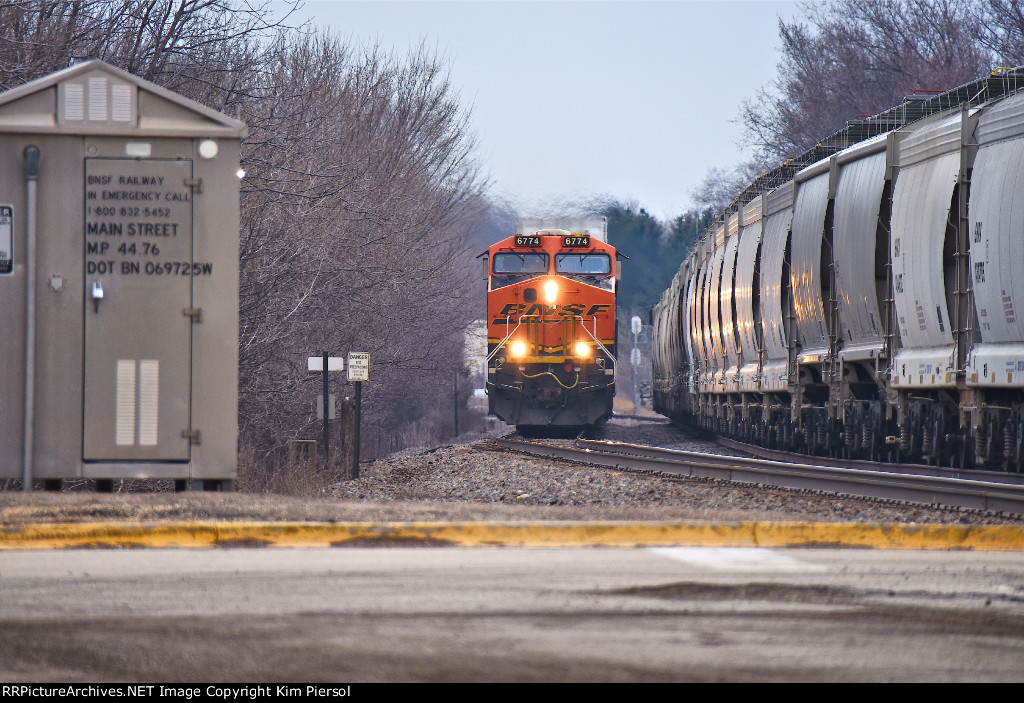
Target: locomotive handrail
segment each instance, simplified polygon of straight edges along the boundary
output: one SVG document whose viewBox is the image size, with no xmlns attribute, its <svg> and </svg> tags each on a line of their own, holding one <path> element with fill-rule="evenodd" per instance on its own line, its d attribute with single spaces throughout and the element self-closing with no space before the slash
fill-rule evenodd
<svg viewBox="0 0 1024 703">
<path fill-rule="evenodd" d="M 577 319 L 581 322 L 581 326 L 594 341 L 598 346 L 613 362 L 613 382 L 617 379 L 617 373 L 618 363 L 616 358 L 600 340 L 596 337 L 597 321 L 596 315 L 592 317 L 595 333 L 586 327 L 586 322 L 583 316 L 563 316 L 563 320 L 568 318 Z M 535 318 L 540 319 L 539 315 L 523 315 L 519 317 L 516 325 L 497 345 L 493 351 L 487 356 L 486 363 L 489 363 L 515 332 L 522 325 L 524 318 Z M 511 323 L 511 316 L 506 316 L 506 329 Z"/>
<path fill-rule="evenodd" d="M 585 320 L 579 315 L 583 328 L 591 337 L 595 342 L 613 362 L 613 374 L 612 378 L 614 383 L 617 378 L 618 363 L 616 358 L 596 336 L 597 322 L 596 315 L 592 318 L 593 320 L 595 332 L 592 332 L 586 327 Z"/>
<path fill-rule="evenodd" d="M 510 338 L 523 322 L 521 317 L 515 328 L 512 329 L 487 357 L 485 363 L 489 363 L 492 359 Z M 511 316 L 506 316 L 506 330 L 510 324 Z"/>
<path fill-rule="evenodd" d="M 488 356 L 486 360 L 488 363 L 505 344 L 522 324 L 524 319 L 535 319 L 540 321 L 541 316 L 535 315 L 521 315 L 517 321 L 516 327 L 511 330 L 507 334 L 502 340 Z M 511 316 L 506 316 L 506 330 L 511 323 Z M 582 320 L 581 316 L 574 316 L 578 317 Z M 596 326 L 596 316 L 595 318 L 595 328 Z M 582 326 L 586 329 L 585 324 Z"/>
</svg>

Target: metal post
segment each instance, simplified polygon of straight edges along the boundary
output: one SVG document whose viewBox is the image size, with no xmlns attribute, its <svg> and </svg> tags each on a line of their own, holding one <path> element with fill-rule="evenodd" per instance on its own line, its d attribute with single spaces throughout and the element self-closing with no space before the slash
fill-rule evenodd
<svg viewBox="0 0 1024 703">
<path fill-rule="evenodd" d="M 359 476 L 360 444 L 360 424 L 361 402 L 361 381 L 355 381 L 354 422 L 353 453 L 353 478 L 358 480 Z"/>
<path fill-rule="evenodd" d="M 640 415 L 640 406 L 638 393 L 637 380 L 638 366 L 633 366 L 633 396 L 634 414 Z"/>
<path fill-rule="evenodd" d="M 459 419 L 458 384 L 458 372 L 454 376 L 454 409 L 455 431 L 455 436 L 459 437 Z"/>
<path fill-rule="evenodd" d="M 322 383 L 323 389 L 323 435 L 325 462 L 325 468 L 330 467 L 329 458 L 329 395 L 328 372 L 328 354 L 325 350 L 322 354 L 322 361 L 323 365 L 322 370 L 323 379 Z"/>
<path fill-rule="evenodd" d="M 631 359 L 633 382 L 633 396 L 634 414 L 639 415 L 641 414 L 637 380 L 637 374 L 639 369 L 640 359 L 637 347 L 638 341 L 638 337 L 642 328 L 642 322 L 638 316 L 633 316 L 631 320 L 631 329 L 633 337 L 633 343 L 631 355 Z"/>
<path fill-rule="evenodd" d="M 36 146 L 29 146 L 24 150 L 26 187 L 26 324 L 25 347 L 25 390 L 23 452 L 23 491 L 32 491 L 33 445 L 34 414 L 36 299 L 36 271 L 37 187 L 40 151 Z"/>
</svg>

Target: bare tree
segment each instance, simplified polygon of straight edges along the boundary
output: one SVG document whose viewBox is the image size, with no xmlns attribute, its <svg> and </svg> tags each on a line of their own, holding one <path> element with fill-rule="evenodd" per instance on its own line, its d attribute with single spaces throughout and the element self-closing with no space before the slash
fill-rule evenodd
<svg viewBox="0 0 1024 703">
<path fill-rule="evenodd" d="M 979 35 L 981 43 L 996 55 L 1001 66 L 1016 67 L 1024 65 L 1024 3 L 1020 0 L 985 0 L 977 4 L 975 21 L 979 29 Z"/>
<path fill-rule="evenodd" d="M 809 22 L 778 22 L 783 56 L 773 90 L 765 89 L 742 103 L 741 118 L 746 140 L 762 160 L 778 162 L 803 151 L 859 115 L 874 114 L 892 106 L 917 89 L 946 90 L 989 72 L 995 57 L 983 43 L 978 2 L 970 0 L 845 0 L 837 2 L 801 4 Z"/>
<path fill-rule="evenodd" d="M 704 178 L 690 193 L 691 199 L 697 211 L 703 211 L 709 209 L 713 212 L 720 212 L 725 209 L 744 188 L 752 182 L 762 173 L 769 168 L 754 158 L 728 169 L 716 167 L 709 169 Z"/>
<path fill-rule="evenodd" d="M 20 84 L 85 58 L 99 58 L 247 122 L 251 135 L 242 143 L 242 164 L 247 173 L 242 194 L 240 337 L 240 449 L 245 460 L 242 483 L 265 485 L 275 451 L 291 439 L 317 436 L 313 402 L 319 386 L 305 370 L 305 357 L 324 351 L 336 354 L 354 350 L 371 352 L 373 378 L 364 395 L 367 448 L 381 451 L 450 434 L 451 412 L 438 412 L 438 397 L 450 398 L 449 389 L 463 369 L 463 332 L 483 308 L 472 234 L 494 215 L 484 197 L 486 182 L 479 171 L 468 116 L 449 80 L 443 59 L 423 47 L 402 58 L 373 47 L 357 48 L 325 35 L 289 29 L 269 5 L 241 0 L 0 0 L 0 89 Z"/>
<path fill-rule="evenodd" d="M 218 109 L 233 111 L 239 99 L 246 94 L 242 83 L 258 69 L 267 40 L 287 26 L 287 19 L 299 0 L 285 0 L 283 13 L 272 9 L 270 3 L 235 0 L 0 0 L 0 89 L 6 89 L 71 65 L 76 61 L 97 58 Z"/>
<path fill-rule="evenodd" d="M 252 129 L 243 156 L 248 173 L 243 198 L 241 373 L 243 438 L 257 454 L 267 455 L 288 439 L 316 433 L 312 403 L 317 384 L 303 370 L 306 355 L 320 352 L 369 351 L 374 365 L 374 383 L 367 387 L 364 410 L 384 446 L 403 446 L 403 434 L 421 433 L 462 368 L 463 331 L 478 313 L 473 281 L 479 277 L 470 235 L 487 213 L 481 202 L 485 183 L 477 168 L 468 120 L 439 58 L 422 48 L 403 61 L 374 47 L 359 51 L 331 37 L 283 37 L 275 49 L 276 60 L 255 84 L 255 92 L 276 98 L 253 101 L 244 116 Z"/>
</svg>

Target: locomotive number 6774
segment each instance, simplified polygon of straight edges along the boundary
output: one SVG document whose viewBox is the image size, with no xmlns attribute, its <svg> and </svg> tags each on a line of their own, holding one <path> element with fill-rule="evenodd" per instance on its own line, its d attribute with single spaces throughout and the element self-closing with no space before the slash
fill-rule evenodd
<svg viewBox="0 0 1024 703">
<path fill-rule="evenodd" d="M 486 254 L 488 347 L 486 388 L 491 413 L 521 429 L 531 427 L 602 425 L 612 414 L 615 374 L 615 288 L 621 272 L 615 249 L 589 230 L 578 232 L 562 229 L 538 229 L 515 234 L 492 245 Z"/>
</svg>

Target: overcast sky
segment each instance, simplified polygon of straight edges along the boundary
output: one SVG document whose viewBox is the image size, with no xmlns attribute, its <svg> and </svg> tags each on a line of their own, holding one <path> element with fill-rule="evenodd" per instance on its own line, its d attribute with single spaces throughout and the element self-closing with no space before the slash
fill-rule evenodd
<svg viewBox="0 0 1024 703">
<path fill-rule="evenodd" d="M 799 14 L 797 3 L 762 0 L 703 1 L 699 0 L 622 1 L 612 0 L 373 0 L 307 0 L 302 15 L 356 42 L 377 42 L 402 54 L 424 40 L 449 60 L 452 81 L 472 113 L 483 165 L 493 184 L 492 192 L 518 205 L 523 216 L 540 209 L 542 203 L 605 195 L 636 202 L 656 216 L 669 220 L 690 207 L 690 193 L 712 166 L 728 167 L 741 160 L 746 152 L 736 143 L 742 134 L 737 119 L 741 100 L 774 80 L 778 58 L 777 17 L 791 19 Z"/>
</svg>

